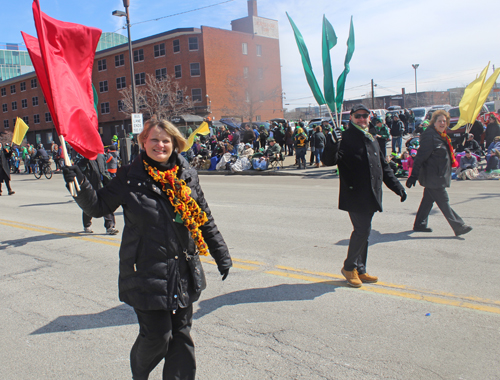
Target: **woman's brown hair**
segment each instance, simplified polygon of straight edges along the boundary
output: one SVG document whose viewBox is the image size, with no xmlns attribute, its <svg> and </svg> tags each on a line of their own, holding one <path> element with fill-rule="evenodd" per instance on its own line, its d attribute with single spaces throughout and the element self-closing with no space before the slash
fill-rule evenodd
<svg viewBox="0 0 500 380">
<path fill-rule="evenodd" d="M 436 111 L 432 114 L 432 117 L 429 123 L 430 125 L 434 127 L 435 121 L 436 123 L 438 117 L 441 116 L 445 116 L 447 124 L 447 128 L 450 124 L 450 116 L 448 112 L 444 110 L 441 109 Z"/>
<path fill-rule="evenodd" d="M 174 149 L 179 153 L 183 151 L 187 144 L 187 141 L 177 127 L 176 127 L 170 122 L 166 120 L 162 120 L 150 119 L 144 125 L 143 131 L 139 134 L 138 139 L 140 145 L 144 150 L 144 144 L 148 137 L 152 128 L 158 127 L 164 130 L 168 135 L 172 137 Z"/>
</svg>

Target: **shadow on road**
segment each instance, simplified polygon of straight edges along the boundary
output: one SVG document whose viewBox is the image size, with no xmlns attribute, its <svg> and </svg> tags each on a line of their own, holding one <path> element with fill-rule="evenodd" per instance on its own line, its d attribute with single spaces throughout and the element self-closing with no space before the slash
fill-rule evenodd
<svg viewBox="0 0 500 380">
<path fill-rule="evenodd" d="M 447 240 L 445 239 L 454 240 L 463 239 L 453 236 L 433 236 L 429 235 L 423 236 L 411 236 L 414 234 L 419 233 L 411 230 L 394 233 L 388 233 L 382 234 L 376 230 L 372 230 L 369 240 L 369 245 L 374 245 L 380 243 L 392 242 L 396 241 L 409 240 Z M 339 241 L 334 245 L 343 246 L 349 246 L 349 239 L 344 239 Z"/>
<path fill-rule="evenodd" d="M 125 304 L 120 305 L 102 312 L 92 314 L 76 315 L 60 316 L 48 324 L 34 331 L 29 335 L 34 335 L 72 331 L 110 327 L 136 324 L 137 322 L 136 314 L 131 307 Z"/>
<path fill-rule="evenodd" d="M 210 299 L 203 300 L 198 303 L 199 308 L 194 314 L 193 319 L 199 319 L 223 306 L 229 306 L 243 304 L 289 301 L 297 301 L 312 300 L 324 294 L 334 292 L 337 287 L 346 287 L 346 281 L 337 281 L 327 281 L 316 283 L 283 284 L 266 288 L 260 288 L 246 289 L 221 295 Z"/>
<path fill-rule="evenodd" d="M 42 235 L 31 237 L 19 239 L 12 240 L 8 240 L 0 242 L 0 250 L 6 249 L 10 247 L 18 247 L 23 246 L 29 243 L 36 243 L 42 241 L 49 241 L 59 239 L 79 237 L 87 237 L 103 235 L 103 236 L 106 234 L 90 234 L 82 232 L 53 232 Z"/>
<path fill-rule="evenodd" d="M 69 201 L 61 202 L 45 203 L 31 204 L 21 205 L 18 207 L 25 207 L 42 206 L 60 205 L 62 204 L 75 203 L 75 201 L 73 200 L 67 200 Z"/>
</svg>

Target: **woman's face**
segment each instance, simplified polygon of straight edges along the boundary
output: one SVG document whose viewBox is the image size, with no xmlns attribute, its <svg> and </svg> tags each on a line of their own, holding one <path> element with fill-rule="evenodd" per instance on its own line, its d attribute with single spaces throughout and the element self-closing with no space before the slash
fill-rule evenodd
<svg viewBox="0 0 500 380">
<path fill-rule="evenodd" d="M 445 116 L 444 115 L 440 115 L 436 120 L 434 124 L 435 128 L 439 133 L 443 133 L 446 130 L 447 126 L 447 121 Z"/>
<path fill-rule="evenodd" d="M 162 163 L 166 163 L 169 159 L 174 149 L 173 144 L 173 138 L 165 131 L 161 128 L 157 126 L 151 128 L 150 132 L 144 144 L 144 148 L 148 156 L 155 161 Z"/>
</svg>

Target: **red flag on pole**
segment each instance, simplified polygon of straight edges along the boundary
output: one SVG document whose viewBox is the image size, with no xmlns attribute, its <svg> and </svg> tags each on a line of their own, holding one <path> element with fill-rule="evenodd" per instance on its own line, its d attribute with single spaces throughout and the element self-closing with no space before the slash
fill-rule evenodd
<svg viewBox="0 0 500 380">
<path fill-rule="evenodd" d="M 94 106 L 92 83 L 92 70 L 96 48 L 102 31 L 98 29 L 61 21 L 52 18 L 41 12 L 38 0 L 34 0 L 32 6 L 38 39 L 22 32 L 23 37 L 27 47 L 58 134 L 63 137 L 79 153 L 89 159 L 95 159 L 98 153 L 103 153 L 103 145 L 98 130 L 98 121 Z"/>
</svg>

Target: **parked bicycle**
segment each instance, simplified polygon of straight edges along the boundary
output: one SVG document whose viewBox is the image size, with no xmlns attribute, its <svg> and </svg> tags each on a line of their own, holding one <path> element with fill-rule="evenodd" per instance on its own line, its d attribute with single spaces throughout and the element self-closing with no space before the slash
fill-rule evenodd
<svg viewBox="0 0 500 380">
<path fill-rule="evenodd" d="M 41 171 L 40 169 L 39 160 L 37 159 L 35 160 L 34 175 L 36 179 L 40 179 L 43 173 L 47 179 L 51 179 L 53 174 L 51 167 L 50 160 L 44 162 Z"/>
</svg>

